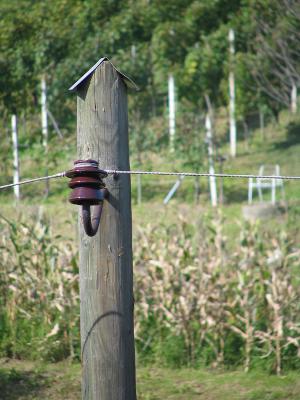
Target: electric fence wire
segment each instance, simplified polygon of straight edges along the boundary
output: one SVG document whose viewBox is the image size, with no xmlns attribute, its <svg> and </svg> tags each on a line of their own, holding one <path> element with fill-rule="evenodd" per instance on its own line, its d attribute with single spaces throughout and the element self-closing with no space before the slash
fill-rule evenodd
<svg viewBox="0 0 300 400">
<path fill-rule="evenodd" d="M 152 171 L 142 171 L 108 170 L 104 170 L 109 174 L 115 174 L 113 175 L 121 174 L 144 175 L 151 175 L 172 176 L 176 176 L 199 177 L 206 177 L 227 178 L 250 179 L 250 178 L 257 179 L 274 179 L 278 180 L 282 179 L 289 180 L 300 180 L 300 176 L 295 176 L 273 175 L 263 175 L 245 174 L 223 173 L 207 173 L 185 172 L 174 172 Z"/>
<path fill-rule="evenodd" d="M 145 175 L 168 176 L 175 176 L 198 177 L 209 177 L 222 178 L 245 179 L 258 179 L 263 180 L 263 179 L 286 180 L 300 180 L 300 176 L 273 175 L 265 175 L 245 174 L 223 173 L 208 173 L 186 172 L 175 172 L 153 171 L 144 171 L 120 170 L 107 169 L 103 170 L 108 174 L 113 175 L 123 174 L 138 175 Z M 66 176 L 66 171 L 55 174 L 47 176 L 30 179 L 14 183 L 4 185 L 0 186 L 0 190 L 22 185 L 58 178 L 62 178 Z"/>
<path fill-rule="evenodd" d="M 65 172 L 60 172 L 62 173 L 59 173 L 52 175 L 41 177 L 30 179 L 10 184 L 8 184 L 0 186 L 0 190 L 22 185 L 48 180 L 52 179 L 65 177 Z"/>
</svg>

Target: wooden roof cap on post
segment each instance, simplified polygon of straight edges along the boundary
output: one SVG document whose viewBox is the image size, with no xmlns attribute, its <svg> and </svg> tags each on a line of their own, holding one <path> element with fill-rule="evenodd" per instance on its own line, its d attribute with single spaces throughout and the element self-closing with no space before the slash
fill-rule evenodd
<svg viewBox="0 0 300 400">
<path fill-rule="evenodd" d="M 97 63 L 92 67 L 78 80 L 68 89 L 73 92 L 77 90 L 80 86 L 104 61 L 108 61 L 120 75 L 126 84 L 128 86 L 136 90 L 138 90 L 138 88 L 136 84 L 127 76 L 118 70 L 111 62 L 107 57 L 104 57 L 99 59 Z"/>
</svg>

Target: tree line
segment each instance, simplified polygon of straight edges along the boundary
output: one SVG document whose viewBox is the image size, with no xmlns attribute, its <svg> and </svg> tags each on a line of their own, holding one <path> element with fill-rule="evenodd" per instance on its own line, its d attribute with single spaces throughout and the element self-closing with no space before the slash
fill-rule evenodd
<svg viewBox="0 0 300 400">
<path fill-rule="evenodd" d="M 233 28 L 235 35 L 235 55 L 233 65 L 236 77 L 236 91 L 237 115 L 243 118 L 261 108 L 276 114 L 284 107 L 295 109 L 300 76 L 298 41 L 300 22 L 300 3 L 296 0 L 173 0 L 169 2 L 153 0 L 46 0 L 38 2 L 31 0 L 2 0 L 0 4 L 0 108 L 2 115 L 24 112 L 34 112 L 39 103 L 40 77 L 45 74 L 51 88 L 48 100 L 55 115 L 68 127 L 73 127 L 75 119 L 74 100 L 66 94 L 68 87 L 102 56 L 107 56 L 136 82 L 141 91 L 130 95 L 130 110 L 138 114 L 139 124 L 163 113 L 166 102 L 168 73 L 174 74 L 177 88 L 177 98 L 187 110 L 194 112 L 206 107 L 205 96 L 209 96 L 214 107 L 228 106 L 228 75 L 230 60 L 228 45 L 228 31 Z"/>
</svg>

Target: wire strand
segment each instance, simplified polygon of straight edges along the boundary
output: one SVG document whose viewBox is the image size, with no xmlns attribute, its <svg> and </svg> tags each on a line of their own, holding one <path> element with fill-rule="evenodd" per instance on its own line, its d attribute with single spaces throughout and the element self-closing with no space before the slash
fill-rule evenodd
<svg viewBox="0 0 300 400">
<path fill-rule="evenodd" d="M 65 176 L 65 172 L 60 172 L 62 173 L 59 173 L 52 175 L 41 177 L 30 179 L 10 184 L 8 184 L 0 186 L 0 190 L 22 185 L 28 184 L 36 182 L 41 181 L 63 177 Z"/>
<path fill-rule="evenodd" d="M 242 179 L 258 179 L 262 180 L 264 179 L 287 180 L 300 180 L 300 176 L 271 175 L 240 174 L 226 173 L 208 173 L 186 172 L 169 172 L 159 171 L 121 170 L 103 169 L 107 174 L 111 174 L 115 175 L 119 174 L 142 175 L 174 176 L 201 177 L 231 178 Z M 51 179 L 61 178 L 65 177 L 66 172 L 64 171 L 56 174 L 37 178 L 29 179 L 15 183 L 8 184 L 0 186 L 0 190 L 32 183 L 43 181 Z"/>
<path fill-rule="evenodd" d="M 152 175 L 171 176 L 175 176 L 206 177 L 227 178 L 250 179 L 250 178 L 255 179 L 266 179 L 287 180 L 300 180 L 300 176 L 295 176 L 273 175 L 265 175 L 243 174 L 219 173 L 207 173 L 185 172 L 174 172 L 152 171 L 143 171 L 109 170 L 104 170 L 109 174 L 113 174 L 115 175 L 120 174 L 143 175 Z"/>
</svg>

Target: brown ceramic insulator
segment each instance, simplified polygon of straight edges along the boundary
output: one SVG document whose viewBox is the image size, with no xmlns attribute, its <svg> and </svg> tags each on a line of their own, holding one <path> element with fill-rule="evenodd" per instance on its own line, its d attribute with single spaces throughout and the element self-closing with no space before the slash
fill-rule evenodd
<svg viewBox="0 0 300 400">
<path fill-rule="evenodd" d="M 97 168 L 99 165 L 98 161 L 92 159 L 88 159 L 86 160 L 78 160 L 74 161 L 74 165 L 90 164 L 92 164 L 96 165 Z"/>
<path fill-rule="evenodd" d="M 78 187 L 74 189 L 73 190 L 69 198 L 69 200 L 72 204 L 81 205 L 95 205 L 99 204 L 104 200 L 105 194 L 105 189 L 96 189 L 92 187 Z"/>
<path fill-rule="evenodd" d="M 106 172 L 99 169 L 98 166 L 98 162 L 94 160 L 77 160 L 74 164 L 74 168 L 66 173 L 66 176 L 70 178 L 69 187 L 73 189 L 69 199 L 72 204 L 85 205 L 92 205 L 99 204 L 103 199 L 103 195 L 101 191 L 105 186 L 102 180 L 103 177 L 107 176 Z"/>
<path fill-rule="evenodd" d="M 80 186 L 89 186 L 99 188 L 103 186 L 103 182 L 100 181 L 98 177 L 84 176 L 77 176 L 73 178 L 72 178 L 70 182 L 69 183 L 69 187 L 73 189 L 74 188 Z"/>
<path fill-rule="evenodd" d="M 72 178 L 76 176 L 87 176 L 85 175 L 91 176 L 95 176 L 101 178 L 101 179 L 107 177 L 107 175 L 106 171 L 101 170 L 97 168 L 97 169 L 93 167 L 79 167 L 77 168 L 73 168 L 73 169 L 66 172 L 66 176 L 69 178 Z"/>
<path fill-rule="evenodd" d="M 103 200 L 103 196 L 99 189 L 104 186 L 102 179 L 102 174 L 98 167 L 98 163 L 93 160 L 79 160 L 74 163 L 75 165 L 73 169 L 67 172 L 67 176 L 71 178 L 69 185 L 73 190 L 70 196 L 70 202 L 74 204 L 83 205 L 92 205 L 99 204 Z"/>
<path fill-rule="evenodd" d="M 97 176 L 100 178 L 104 178 L 108 176 L 107 172 L 98 168 L 98 162 L 94 160 L 78 160 L 74 162 L 74 167 L 73 169 L 66 172 L 66 176 L 70 178 L 72 178 L 76 176 Z"/>
<path fill-rule="evenodd" d="M 107 190 L 105 189 L 105 185 L 101 178 L 107 177 L 106 171 L 100 170 L 98 167 L 98 162 L 94 160 L 77 160 L 74 164 L 74 169 L 67 171 L 66 176 L 70 178 L 69 186 L 72 190 L 69 200 L 72 204 L 81 205 L 82 207 L 82 220 L 85 231 L 88 236 L 93 236 L 96 234 L 100 221 L 104 199 L 107 194 Z M 92 218 L 90 207 L 94 205 L 95 207 L 93 218 Z"/>
</svg>

